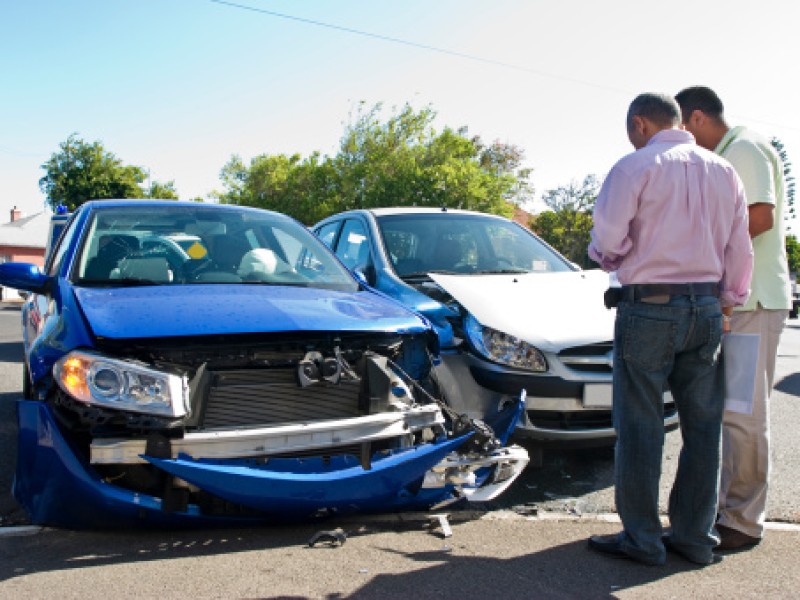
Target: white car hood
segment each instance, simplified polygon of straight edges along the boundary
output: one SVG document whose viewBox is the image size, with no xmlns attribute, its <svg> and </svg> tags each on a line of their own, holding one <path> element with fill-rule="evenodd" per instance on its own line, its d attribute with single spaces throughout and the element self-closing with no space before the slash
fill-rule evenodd
<svg viewBox="0 0 800 600">
<path fill-rule="evenodd" d="M 613 339 L 615 311 L 606 309 L 603 302 L 603 294 L 609 285 L 609 275 L 599 270 L 570 272 L 514 274 L 460 275 L 428 274 L 432 279 L 452 296 L 483 325 L 517 337 L 545 351 L 556 352 L 568 347 L 609 341 Z"/>
</svg>

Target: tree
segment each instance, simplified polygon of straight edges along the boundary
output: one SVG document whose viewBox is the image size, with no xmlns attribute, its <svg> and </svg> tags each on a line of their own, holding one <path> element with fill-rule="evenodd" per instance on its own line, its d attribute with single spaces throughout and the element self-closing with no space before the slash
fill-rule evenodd
<svg viewBox="0 0 800 600">
<path fill-rule="evenodd" d="M 147 190 L 144 197 L 148 198 L 157 199 L 178 200 L 179 198 L 178 194 L 175 188 L 174 181 L 170 181 L 163 183 L 154 180 Z"/>
<path fill-rule="evenodd" d="M 790 220 L 794 218 L 795 214 L 794 202 L 795 200 L 795 180 L 791 173 L 791 169 L 792 165 L 788 158 L 788 155 L 782 142 L 778 138 L 774 137 L 770 140 L 772 145 L 779 154 L 782 164 L 786 187 L 785 191 L 786 195 L 786 211 L 784 215 L 784 220 Z"/>
<path fill-rule="evenodd" d="M 795 235 L 786 235 L 786 247 L 789 271 L 792 273 L 800 273 L 800 243 Z"/>
<path fill-rule="evenodd" d="M 49 160 L 41 166 L 47 174 L 39 180 L 40 189 L 45 193 L 49 204 L 53 209 L 60 204 L 65 205 L 69 211 L 73 211 L 84 202 L 91 199 L 132 198 L 140 198 L 146 196 L 140 185 L 146 178 L 146 173 L 142 168 L 135 166 L 126 166 L 111 153 L 106 151 L 100 142 L 87 143 L 73 134 L 60 145 L 60 151 L 52 154 Z"/>
<path fill-rule="evenodd" d="M 297 155 L 260 155 L 247 165 L 236 155 L 223 168 L 221 175 L 225 191 L 217 196 L 222 202 L 251 205 L 285 212 L 309 225 L 328 215 L 348 209 L 387 206 L 443 206 L 476 210 L 510 216 L 514 207 L 508 201 L 524 202 L 532 191 L 528 183 L 529 170 L 521 169 L 522 151 L 512 145 L 496 143 L 486 146 L 478 137 L 468 138 L 466 129 L 454 130 L 448 127 L 438 134 L 433 128 L 434 112 L 429 107 L 415 112 L 408 104 L 384 121 L 381 117 L 381 104 L 365 109 L 362 103 L 356 115 L 345 128 L 337 155 L 330 157 L 313 154 L 305 159 Z"/>
<path fill-rule="evenodd" d="M 534 218 L 531 227 L 542 238 L 572 261 L 584 268 L 596 267 L 595 263 L 588 257 L 587 250 L 590 239 L 590 232 L 593 225 L 592 213 L 599 189 L 598 177 L 588 174 L 580 184 L 573 180 L 570 184 L 546 191 L 541 197 L 550 210 L 542 212 Z"/>
</svg>

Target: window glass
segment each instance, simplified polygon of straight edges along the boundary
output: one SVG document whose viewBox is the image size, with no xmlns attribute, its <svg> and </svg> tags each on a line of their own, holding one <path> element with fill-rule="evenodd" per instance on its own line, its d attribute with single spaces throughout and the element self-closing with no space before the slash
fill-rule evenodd
<svg viewBox="0 0 800 600">
<path fill-rule="evenodd" d="M 348 268 L 352 269 L 365 266 L 370 263 L 369 248 L 369 244 L 364 226 L 360 221 L 349 219 L 344 223 L 340 237 L 336 247 L 336 254 Z"/>
<path fill-rule="evenodd" d="M 49 263 L 46 269 L 47 274 L 52 276 L 58 273 L 62 264 L 65 254 L 77 232 L 77 224 L 78 219 L 74 215 L 67 224 L 65 231 L 62 231 L 55 248 L 52 252 L 49 258 Z"/>
<path fill-rule="evenodd" d="M 280 285 L 292 285 L 347 290 L 358 289 L 351 275 L 335 260 L 330 251 L 307 228 L 282 215 L 247 209 L 216 209 L 183 206 L 150 208 L 136 207 L 103 207 L 95 209 L 79 262 L 78 276 L 82 285 L 202 284 L 258 283 Z"/>
<path fill-rule="evenodd" d="M 388 255 L 397 274 L 401 276 L 423 275 L 430 272 L 456 273 L 539 272 L 568 271 L 573 269 L 567 260 L 544 243 L 531 232 L 512 221 L 488 216 L 433 213 L 429 214 L 383 215 L 378 220 Z"/>
<path fill-rule="evenodd" d="M 318 229 L 316 233 L 322 242 L 330 248 L 333 248 L 333 244 L 335 240 L 336 233 L 341 222 L 337 221 L 325 225 Z"/>
</svg>

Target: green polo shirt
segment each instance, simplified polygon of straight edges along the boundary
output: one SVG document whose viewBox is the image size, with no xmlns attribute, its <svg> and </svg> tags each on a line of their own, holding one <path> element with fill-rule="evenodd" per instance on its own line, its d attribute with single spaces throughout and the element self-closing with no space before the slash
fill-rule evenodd
<svg viewBox="0 0 800 600">
<path fill-rule="evenodd" d="M 737 310 L 754 310 L 759 306 L 766 309 L 791 309 L 791 290 L 785 244 L 784 212 L 785 208 L 785 185 L 782 162 L 777 152 L 766 138 L 744 127 L 734 127 L 729 130 L 715 149 L 716 153 L 729 161 L 734 167 L 743 182 L 748 204 L 767 203 L 774 206 L 774 227 L 752 239 L 754 252 L 754 267 L 751 285 L 751 294 L 746 304 Z"/>
</svg>

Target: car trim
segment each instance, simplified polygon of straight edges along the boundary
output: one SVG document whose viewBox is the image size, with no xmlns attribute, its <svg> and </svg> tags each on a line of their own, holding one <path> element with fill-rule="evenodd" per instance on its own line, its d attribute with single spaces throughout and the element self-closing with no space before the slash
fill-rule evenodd
<svg viewBox="0 0 800 600">
<path fill-rule="evenodd" d="M 528 393 L 539 397 L 568 398 L 581 399 L 583 394 L 583 383 L 567 381 L 559 377 L 553 376 L 542 376 L 522 374 L 517 374 L 507 371 L 495 371 L 483 369 L 475 366 L 470 366 L 470 371 L 476 382 L 480 385 L 496 392 L 512 395 L 518 394 L 523 387 Z"/>
<path fill-rule="evenodd" d="M 196 458 L 215 459 L 225 459 L 251 457 L 368 442 L 405 435 L 424 428 L 444 425 L 444 418 L 438 406 L 426 405 L 409 409 L 401 413 L 384 413 L 352 418 L 242 430 L 223 430 L 186 433 L 183 438 L 170 440 L 172 458 L 177 458 L 181 454 L 187 454 Z M 146 452 L 147 439 L 109 438 L 97 438 L 92 441 L 90 463 L 95 464 L 141 464 L 149 462 L 142 457 Z"/>
</svg>

